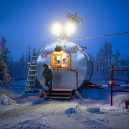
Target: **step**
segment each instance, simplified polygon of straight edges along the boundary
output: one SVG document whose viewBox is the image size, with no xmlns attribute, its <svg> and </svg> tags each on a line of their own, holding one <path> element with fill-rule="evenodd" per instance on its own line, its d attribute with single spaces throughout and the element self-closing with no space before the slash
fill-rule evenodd
<svg viewBox="0 0 129 129">
<path fill-rule="evenodd" d="M 36 76 L 36 74 L 32 74 L 32 73 L 27 76 Z"/>
<path fill-rule="evenodd" d="M 35 82 L 35 79 L 27 79 L 27 82 Z"/>
<path fill-rule="evenodd" d="M 70 99 L 72 97 L 67 97 L 55 96 L 48 96 L 44 98 L 47 99 L 58 99 L 63 100 Z"/>
<path fill-rule="evenodd" d="M 58 93 L 52 92 L 51 91 L 51 95 L 64 95 L 64 96 L 68 95 L 72 95 L 72 91 L 71 93 L 67 92 L 69 93 L 66 93 L 62 92 L 64 93 L 60 92 L 56 92 Z M 49 93 L 50 92 L 46 92 L 47 96 Z"/>
<path fill-rule="evenodd" d="M 29 71 L 35 72 L 37 70 L 33 69 L 30 69 L 27 71 L 31 72 Z"/>
<path fill-rule="evenodd" d="M 26 84 L 26 87 L 35 87 L 35 84 Z"/>
<path fill-rule="evenodd" d="M 52 92 L 56 92 L 56 93 L 58 92 L 61 93 L 59 92 L 64 93 L 69 93 L 67 92 L 72 93 L 74 91 L 71 89 L 52 89 Z"/>
<path fill-rule="evenodd" d="M 52 91 L 50 95 L 49 96 L 49 91 L 46 91 L 46 95 L 48 95 L 44 98 L 51 99 L 69 99 L 74 95 L 74 91 L 71 89 L 52 89 Z"/>
<path fill-rule="evenodd" d="M 46 93 L 47 96 L 52 96 L 58 97 L 56 96 L 61 97 L 69 97 L 74 95 L 71 93 L 52 93 L 49 95 L 49 93 Z"/>
</svg>

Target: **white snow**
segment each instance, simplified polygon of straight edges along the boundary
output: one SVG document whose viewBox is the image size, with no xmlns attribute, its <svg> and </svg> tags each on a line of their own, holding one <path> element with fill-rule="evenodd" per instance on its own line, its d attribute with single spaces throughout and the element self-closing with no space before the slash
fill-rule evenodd
<svg viewBox="0 0 129 129">
<path fill-rule="evenodd" d="M 113 102 L 113 104 L 117 107 L 119 107 L 123 109 L 125 108 L 125 100 L 129 99 L 129 92 L 125 93 L 114 93 Z"/>
<path fill-rule="evenodd" d="M 115 94 L 114 99 L 114 105 L 111 107 L 109 102 L 110 98 L 108 88 L 104 87 L 107 89 L 90 89 L 82 93 L 82 98 L 80 99 L 74 99 L 69 101 L 65 100 L 64 101 L 52 100 L 48 100 L 40 99 L 38 95 L 37 94 L 21 95 L 16 94 L 12 92 L 6 90 L 0 89 L 0 100 L 4 100 L 4 102 L 7 98 L 9 100 L 13 102 L 9 105 L 8 102 L 5 106 L 5 104 L 0 104 L 0 129 L 129 129 L 129 112 L 123 107 L 125 107 L 124 103 L 125 99 L 129 98 L 128 94 Z"/>
<path fill-rule="evenodd" d="M 87 108 L 87 111 L 92 113 L 96 113 L 100 111 L 100 107 L 89 107 L 91 108 Z"/>
</svg>

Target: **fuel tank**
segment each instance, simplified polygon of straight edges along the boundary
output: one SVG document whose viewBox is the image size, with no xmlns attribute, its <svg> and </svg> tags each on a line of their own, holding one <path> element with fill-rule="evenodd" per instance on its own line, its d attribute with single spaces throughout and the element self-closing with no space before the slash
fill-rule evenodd
<svg viewBox="0 0 129 129">
<path fill-rule="evenodd" d="M 84 80 L 89 80 L 91 77 L 91 61 L 89 56 L 87 52 L 81 47 L 75 43 L 69 41 L 61 40 L 57 40 L 57 41 L 50 43 L 43 47 L 40 51 L 40 53 L 37 60 L 37 66 L 36 68 L 37 72 L 37 77 L 43 88 L 47 89 L 47 87 L 45 85 L 44 77 L 42 76 L 43 68 L 43 64 L 47 64 L 52 67 L 53 79 L 52 84 L 52 88 L 57 89 L 69 89 L 76 90 L 80 87 Z M 57 47 L 59 48 L 59 47 L 61 48 L 61 52 L 55 52 Z M 66 57 L 64 56 L 67 55 Z M 54 58 L 53 56 L 54 54 Z M 60 53 L 62 54 L 59 54 Z"/>
</svg>

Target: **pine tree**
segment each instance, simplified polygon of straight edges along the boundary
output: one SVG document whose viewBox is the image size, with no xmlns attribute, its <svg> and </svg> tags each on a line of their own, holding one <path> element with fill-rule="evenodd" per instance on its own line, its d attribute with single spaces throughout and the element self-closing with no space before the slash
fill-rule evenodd
<svg viewBox="0 0 129 129">
<path fill-rule="evenodd" d="M 4 77 L 4 72 L 6 68 L 6 64 L 4 62 L 2 55 L 0 55 L 0 80 L 1 84 L 4 78 L 3 75 Z"/>
<path fill-rule="evenodd" d="M 5 38 L 2 38 L 0 41 L 0 81 L 3 82 L 8 83 L 9 79 L 10 81 L 10 76 L 8 68 L 8 54 L 9 52 L 7 48 L 6 47 L 6 42 Z"/>
<path fill-rule="evenodd" d="M 105 80 L 106 78 L 106 81 L 109 77 L 109 70 L 111 62 L 112 54 L 112 47 L 111 43 L 110 43 L 106 41 L 103 46 L 98 52 L 96 55 L 95 65 L 94 66 L 96 67 L 94 67 L 96 74 L 96 76 L 104 79 Z"/>
</svg>

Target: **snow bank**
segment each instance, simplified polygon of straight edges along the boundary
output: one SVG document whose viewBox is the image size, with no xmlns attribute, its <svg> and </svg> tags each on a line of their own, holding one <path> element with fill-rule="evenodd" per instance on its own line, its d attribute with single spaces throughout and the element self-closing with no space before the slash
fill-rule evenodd
<svg viewBox="0 0 129 129">
<path fill-rule="evenodd" d="M 1 95 L 2 93 L 10 97 L 11 98 L 15 98 L 21 96 L 21 94 L 19 94 L 12 90 L 8 89 L 7 89 L 0 87 L 0 91 Z"/>
<path fill-rule="evenodd" d="M 109 87 L 103 87 L 103 89 L 95 89 L 87 88 L 89 89 L 84 89 L 81 93 L 82 98 L 85 99 L 86 103 L 93 104 L 97 102 L 101 101 L 109 103 L 109 107 L 110 105 L 110 91 Z M 124 91 L 123 93 L 117 92 L 118 93 L 113 93 L 113 107 L 124 109 L 125 109 L 125 100 L 129 99 L 129 92 L 125 93 Z M 116 88 L 119 89 L 123 87 L 121 87 Z"/>
<path fill-rule="evenodd" d="M 125 100 L 129 99 L 129 93 L 115 93 L 113 96 L 113 105 L 122 109 L 125 109 Z"/>
<path fill-rule="evenodd" d="M 16 101 L 13 99 L 19 96 L 19 94 L 17 94 L 14 92 L 10 90 L 2 88 L 1 86 L 0 89 L 0 105 L 12 105 L 16 104 Z"/>
<path fill-rule="evenodd" d="M 12 99 L 11 98 L 4 94 L 0 94 L 0 105 L 12 105 L 17 103 Z"/>
</svg>

